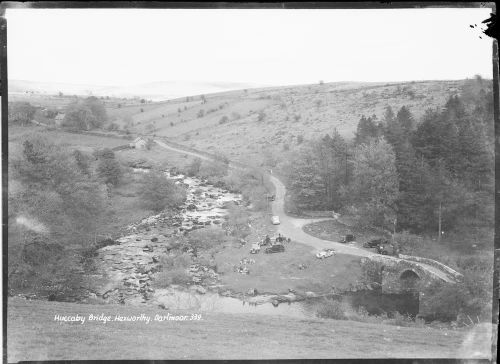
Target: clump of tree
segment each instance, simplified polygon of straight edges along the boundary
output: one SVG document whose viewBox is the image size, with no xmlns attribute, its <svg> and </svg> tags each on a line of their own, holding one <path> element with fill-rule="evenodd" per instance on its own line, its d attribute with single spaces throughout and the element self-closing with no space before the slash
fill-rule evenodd
<svg viewBox="0 0 500 364">
<path fill-rule="evenodd" d="M 354 150 L 354 154 L 352 162 L 353 170 L 353 182 L 348 191 L 349 195 L 349 199 L 352 204 L 354 214 L 356 217 L 360 226 L 374 226 L 386 228 L 392 227 L 396 217 L 396 201 L 398 197 L 399 189 L 399 184 L 395 161 L 395 154 L 390 145 L 386 142 L 384 138 L 380 137 L 371 141 L 367 144 L 361 144 Z"/>
<path fill-rule="evenodd" d="M 363 115 L 360 120 L 358 124 L 357 129 L 355 136 L 355 142 L 357 145 L 369 142 L 370 139 L 377 138 L 383 135 L 383 125 L 377 121 L 377 117 L 374 115 L 370 117 L 366 117 Z"/>
<path fill-rule="evenodd" d="M 186 174 L 191 177 L 197 176 L 199 174 L 202 163 L 201 159 L 199 158 L 195 158 L 187 167 Z"/>
<path fill-rule="evenodd" d="M 300 209 L 333 209 L 351 213 L 358 217 L 360 223 L 379 226 L 394 232 L 408 230 L 413 233 L 431 233 L 441 239 L 442 231 L 451 231 L 462 236 L 470 236 L 472 231 L 480 231 L 493 227 L 494 163 L 494 141 L 491 133 L 493 123 L 492 94 L 488 91 L 476 86 L 486 99 L 469 96 L 469 103 L 456 95 L 450 97 L 442 109 L 428 110 L 418 123 L 405 105 L 395 113 L 388 106 L 380 122 L 375 116 L 360 118 L 354 143 L 345 142 L 339 135 L 329 136 L 301 144 L 296 153 L 292 153 L 287 175 L 292 199 Z"/>
<path fill-rule="evenodd" d="M 81 152 L 73 151 L 52 142 L 40 135 L 33 135 L 23 139 L 21 152 L 11 157 L 9 169 L 9 260 L 8 286 L 11 291 L 35 292 L 40 295 L 75 293 L 82 283 L 81 278 L 74 275 L 74 270 L 80 263 L 80 254 L 94 239 L 95 234 L 101 227 L 101 221 L 105 207 L 106 195 L 104 187 L 89 168 L 90 157 Z M 67 247 L 70 241 L 72 248 Z"/>
<path fill-rule="evenodd" d="M 107 120 L 107 115 L 106 110 L 102 101 L 95 97 L 91 96 L 83 100 L 78 99 L 74 102 L 68 105 L 66 109 L 62 125 L 69 128 L 81 130 L 88 130 L 101 127 Z"/>
<path fill-rule="evenodd" d="M 223 179 L 227 174 L 229 169 L 228 164 L 221 161 L 215 161 L 203 160 L 200 167 L 199 172 L 199 176 L 206 179 L 211 183 L 215 185 L 219 186 L 223 185 Z"/>
<path fill-rule="evenodd" d="M 9 124 L 13 124 L 26 125 L 32 121 L 37 109 L 36 107 L 27 102 L 9 102 L 8 107 L 8 120 Z"/>
<path fill-rule="evenodd" d="M 350 180 L 352 165 L 347 160 L 347 144 L 335 129 L 331 136 L 326 134 L 323 138 L 302 143 L 292 154 L 286 170 L 292 199 L 299 209 L 340 209 L 343 205 L 346 187 Z"/>
<path fill-rule="evenodd" d="M 116 160 L 114 152 L 108 148 L 96 151 L 96 157 L 98 158 L 98 162 L 96 170 L 97 174 L 105 183 L 113 186 L 117 186 L 122 178 L 123 172 L 119 162 Z"/>
<path fill-rule="evenodd" d="M 252 232 L 249 226 L 250 220 L 250 213 L 245 207 L 232 204 L 229 208 L 228 214 L 226 218 L 226 224 L 230 231 L 231 235 L 239 239 L 244 239 Z"/>
<path fill-rule="evenodd" d="M 170 180 L 160 171 L 153 170 L 143 175 L 142 186 L 142 190 L 140 194 L 141 200 L 145 207 L 154 211 L 158 212 L 167 208 L 173 208 L 178 206 L 184 202 L 186 198 L 186 193 L 184 189 L 178 186 Z"/>
<path fill-rule="evenodd" d="M 241 170 L 233 169 L 224 180 L 225 185 L 232 191 L 241 193 L 245 199 L 251 203 L 253 210 L 258 211 L 265 210 L 268 206 L 266 198 L 266 195 L 270 194 L 268 187 L 267 176 L 257 169 L 253 168 L 247 168 L 249 169 Z"/>
</svg>

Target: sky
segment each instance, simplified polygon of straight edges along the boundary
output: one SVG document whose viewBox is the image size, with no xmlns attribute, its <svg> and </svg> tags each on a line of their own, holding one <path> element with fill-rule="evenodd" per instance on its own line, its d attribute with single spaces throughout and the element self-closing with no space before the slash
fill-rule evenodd
<svg viewBox="0 0 500 364">
<path fill-rule="evenodd" d="M 466 9 L 309 10 L 181 9 L 6 9 L 8 32 L 8 74 L 10 79 L 37 81 L 117 86 L 175 80 L 198 81 L 245 82 L 267 85 L 284 85 L 344 81 L 393 81 L 462 79 L 479 74 L 486 78 L 492 78 L 492 39 L 481 33 L 485 26 L 481 22 L 489 17 L 491 9 Z"/>
</svg>

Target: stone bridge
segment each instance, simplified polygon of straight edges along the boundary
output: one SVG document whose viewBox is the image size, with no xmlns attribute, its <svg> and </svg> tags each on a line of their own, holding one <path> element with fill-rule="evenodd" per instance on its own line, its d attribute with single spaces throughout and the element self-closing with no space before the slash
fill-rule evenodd
<svg viewBox="0 0 500 364">
<path fill-rule="evenodd" d="M 425 258 L 403 255 L 398 258 L 379 255 L 375 255 L 369 258 L 382 264 L 382 291 L 385 293 L 399 293 L 412 292 L 417 293 L 423 290 L 434 282 L 439 281 L 453 284 L 459 282 L 463 277 L 461 274 L 441 263 L 434 260 Z"/>
</svg>

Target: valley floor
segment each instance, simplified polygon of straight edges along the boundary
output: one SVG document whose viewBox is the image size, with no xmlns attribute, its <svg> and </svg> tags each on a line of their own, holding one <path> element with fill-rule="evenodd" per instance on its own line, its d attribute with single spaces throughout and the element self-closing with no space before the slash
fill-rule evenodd
<svg viewBox="0 0 500 364">
<path fill-rule="evenodd" d="M 267 315 L 238 315 L 204 312 L 167 311 L 159 308 L 146 307 L 142 308 L 122 305 L 93 305 L 38 301 L 29 301 L 12 297 L 9 301 L 8 320 L 8 362 L 53 360 L 158 359 L 237 359 L 348 358 L 410 358 L 415 357 L 438 358 L 488 358 L 491 352 L 491 329 L 489 325 L 476 327 L 471 330 L 441 330 L 430 328 L 412 328 L 361 323 L 357 322 L 316 319 L 299 320 L 286 317 Z M 88 321 L 89 314 L 98 315 L 102 313 L 113 318 L 117 315 L 127 316 L 143 314 L 152 318 L 149 324 L 142 322 L 106 322 Z M 184 321 L 153 321 L 155 315 L 168 315 L 181 315 L 202 314 L 202 320 Z M 70 322 L 59 323 L 53 320 L 55 315 L 80 315 L 87 318 L 84 324 Z"/>
</svg>

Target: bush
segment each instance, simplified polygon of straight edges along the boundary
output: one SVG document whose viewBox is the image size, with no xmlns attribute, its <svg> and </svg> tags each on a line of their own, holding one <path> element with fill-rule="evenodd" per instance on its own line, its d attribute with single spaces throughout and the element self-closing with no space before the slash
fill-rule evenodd
<svg viewBox="0 0 500 364">
<path fill-rule="evenodd" d="M 419 253 L 426 249 L 426 243 L 422 237 L 412 234 L 407 231 L 403 231 L 394 235 L 395 241 L 397 241 L 400 246 L 403 253 L 409 255 L 419 255 Z"/>
<path fill-rule="evenodd" d="M 224 124 L 228 122 L 229 120 L 229 118 L 225 115 L 219 120 L 219 124 Z"/>
<path fill-rule="evenodd" d="M 8 105 L 8 123 L 17 123 L 23 125 L 29 124 L 33 118 L 37 109 L 37 108 L 33 106 L 27 102 L 10 102 Z"/>
<path fill-rule="evenodd" d="M 318 304 L 316 310 L 316 314 L 318 317 L 339 320 L 348 320 L 346 313 L 349 309 L 345 303 L 341 301 L 328 299 L 324 299 L 321 303 Z"/>
<path fill-rule="evenodd" d="M 197 114 L 198 119 L 199 118 L 203 117 L 205 113 L 203 109 L 200 109 Z"/>
<path fill-rule="evenodd" d="M 266 115 L 264 111 L 259 111 L 258 114 L 258 121 L 261 122 L 265 119 Z"/>
<path fill-rule="evenodd" d="M 493 284 L 492 278 L 493 274 L 492 261 L 489 264 L 469 267 L 464 270 L 464 280 L 453 285 L 437 282 L 428 287 L 424 293 L 426 297 L 425 304 L 422 315 L 428 320 L 438 320 L 443 322 L 457 319 L 459 316 L 466 317 L 476 323 L 480 321 L 487 322 L 491 322 L 492 302 L 492 293 L 491 288 Z"/>
<path fill-rule="evenodd" d="M 210 250 L 215 249 L 227 241 L 227 237 L 222 229 L 215 227 L 209 227 L 195 230 L 189 233 L 187 237 L 187 243 L 192 247 L 198 250 Z"/>
<path fill-rule="evenodd" d="M 232 235 L 239 239 L 243 239 L 247 237 L 251 232 L 251 231 L 248 225 L 250 215 L 245 207 L 240 206 L 232 204 L 229 209 L 229 213 L 226 218 L 227 224 L 231 230 L 231 235 Z"/>
<path fill-rule="evenodd" d="M 192 163 L 188 165 L 187 169 L 186 174 L 191 177 L 197 176 L 199 174 L 202 163 L 202 160 L 199 158 L 195 158 L 192 162 Z"/>
<path fill-rule="evenodd" d="M 165 177 L 164 174 L 158 171 L 151 171 L 143 175 L 143 189 L 140 194 L 144 207 L 152 210 L 158 212 L 168 207 L 176 207 L 185 201 L 186 195 L 184 189 L 176 185 L 170 180 Z"/>
<path fill-rule="evenodd" d="M 118 124 L 114 123 L 112 123 L 108 125 L 106 129 L 109 131 L 114 131 L 119 129 L 119 128 Z"/>
<path fill-rule="evenodd" d="M 244 198 L 251 202 L 255 211 L 260 211 L 266 209 L 268 204 L 265 196 L 269 193 L 265 185 L 266 177 L 259 170 L 253 169 L 248 169 L 244 171 L 232 170 L 231 172 L 224 180 L 225 185 L 231 190 L 240 192 Z"/>
<path fill-rule="evenodd" d="M 318 317 L 339 320 L 348 320 L 360 322 L 379 324 L 384 324 L 407 327 L 424 327 L 425 321 L 420 318 L 414 319 L 409 315 L 404 315 L 397 312 L 391 313 L 391 318 L 388 317 L 387 312 L 380 315 L 369 315 L 368 311 L 363 307 L 359 307 L 356 311 L 348 302 L 330 299 L 325 299 L 316 305 L 316 314 Z"/>
<path fill-rule="evenodd" d="M 185 269 L 190 265 L 192 261 L 191 257 L 187 254 L 183 253 L 183 254 L 175 256 L 167 255 L 161 257 L 160 260 L 160 266 L 162 271 L 172 270 L 181 268 Z"/>
<path fill-rule="evenodd" d="M 114 186 L 118 185 L 123 174 L 123 172 L 118 161 L 115 158 L 114 152 L 108 148 L 104 148 L 106 149 L 101 150 L 96 153 L 99 159 L 97 167 L 97 173 L 99 177 L 103 179 L 106 184 L 110 184 Z"/>
<path fill-rule="evenodd" d="M 224 163 L 205 160 L 203 160 L 199 169 L 199 173 L 200 177 L 208 179 L 208 178 L 213 177 L 221 179 L 227 175 L 228 171 L 228 165 Z"/>
<path fill-rule="evenodd" d="M 191 278 L 186 269 L 182 268 L 176 268 L 176 269 L 164 271 L 160 272 L 155 279 L 155 285 L 159 288 L 165 288 L 173 284 L 182 285 L 186 285 L 191 282 Z"/>
</svg>

